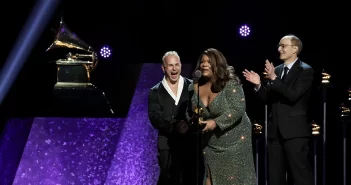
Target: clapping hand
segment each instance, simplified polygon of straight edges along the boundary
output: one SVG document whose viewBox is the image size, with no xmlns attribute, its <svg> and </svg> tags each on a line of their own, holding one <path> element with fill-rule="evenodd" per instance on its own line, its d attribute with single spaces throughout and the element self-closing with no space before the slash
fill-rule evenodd
<svg viewBox="0 0 351 185">
<path fill-rule="evenodd" d="M 265 71 L 267 74 L 267 78 L 270 78 L 268 79 L 273 80 L 277 77 L 275 73 L 275 68 L 272 62 L 271 64 L 267 58 L 265 65 Z"/>
<path fill-rule="evenodd" d="M 243 74 L 246 80 L 254 84 L 255 85 L 260 85 L 260 76 L 255 72 L 251 70 L 252 71 L 248 71 L 246 68 L 243 72 Z M 265 65 L 265 68 L 266 76 L 268 79 L 273 80 L 276 78 L 275 69 L 275 68 L 272 62 L 271 64 L 267 58 Z"/>
<path fill-rule="evenodd" d="M 259 85 L 261 83 L 260 80 L 260 76 L 255 72 L 251 70 L 252 71 L 248 71 L 246 68 L 243 72 L 243 74 L 246 80 L 254 84 L 255 85 Z"/>
</svg>

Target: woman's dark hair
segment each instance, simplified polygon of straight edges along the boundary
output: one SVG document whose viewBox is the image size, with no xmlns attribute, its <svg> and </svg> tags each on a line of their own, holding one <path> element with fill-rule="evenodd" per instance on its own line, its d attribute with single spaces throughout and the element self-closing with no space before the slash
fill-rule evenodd
<svg viewBox="0 0 351 185">
<path fill-rule="evenodd" d="M 213 77 L 210 79 L 199 78 L 199 83 L 209 80 L 213 83 L 212 84 L 211 90 L 216 93 L 221 91 L 229 80 L 234 80 L 240 84 L 240 80 L 236 74 L 235 76 L 235 71 L 234 67 L 228 65 L 227 61 L 223 54 L 219 51 L 213 48 L 208 48 L 210 49 L 205 50 L 200 56 L 197 62 L 197 67 L 196 65 L 195 71 L 200 69 L 200 66 L 202 58 L 205 54 L 208 57 L 211 65 L 211 69 L 213 73 Z"/>
</svg>

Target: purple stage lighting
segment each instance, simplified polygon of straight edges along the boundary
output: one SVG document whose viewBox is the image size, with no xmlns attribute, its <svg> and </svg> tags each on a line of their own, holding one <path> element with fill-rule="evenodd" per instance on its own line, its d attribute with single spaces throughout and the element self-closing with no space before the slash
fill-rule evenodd
<svg viewBox="0 0 351 185">
<path fill-rule="evenodd" d="M 244 37 L 249 36 L 250 32 L 250 28 L 246 25 L 244 25 L 240 27 L 239 31 L 240 35 Z"/>
<path fill-rule="evenodd" d="M 110 51 L 109 47 L 104 46 L 106 47 L 101 48 L 100 53 L 103 58 L 107 58 L 110 57 L 111 53 L 111 49 Z"/>
</svg>

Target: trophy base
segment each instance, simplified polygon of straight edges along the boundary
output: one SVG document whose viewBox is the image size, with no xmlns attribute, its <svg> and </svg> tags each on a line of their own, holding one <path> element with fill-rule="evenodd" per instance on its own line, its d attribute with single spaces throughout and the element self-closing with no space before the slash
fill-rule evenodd
<svg viewBox="0 0 351 185">
<path fill-rule="evenodd" d="M 57 82 L 64 83 L 74 83 L 78 84 L 89 83 L 90 81 L 90 72 L 87 70 L 89 69 L 88 66 L 74 63 L 74 64 L 67 65 L 57 64 Z M 74 62 L 79 62 L 77 61 L 76 61 Z"/>
<path fill-rule="evenodd" d="M 318 135 L 321 134 L 317 131 L 314 131 L 313 130 L 312 135 Z"/>
<path fill-rule="evenodd" d="M 110 106 L 109 102 L 104 92 L 90 83 L 79 83 L 57 82 L 53 88 L 54 100 L 50 110 L 50 115 L 57 117 L 113 117 L 114 113 Z"/>
<path fill-rule="evenodd" d="M 64 82 L 57 82 L 54 87 L 54 89 L 70 88 L 94 88 L 96 87 L 92 84 L 88 82 L 89 83 L 80 83 Z"/>
</svg>

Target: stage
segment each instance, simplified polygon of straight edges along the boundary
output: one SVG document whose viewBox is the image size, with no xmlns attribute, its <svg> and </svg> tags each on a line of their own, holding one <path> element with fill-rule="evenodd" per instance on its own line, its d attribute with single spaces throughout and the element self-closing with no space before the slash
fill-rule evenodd
<svg viewBox="0 0 351 185">
<path fill-rule="evenodd" d="M 151 125 L 149 121 L 147 111 L 148 95 L 149 89 L 162 79 L 163 75 L 162 70 L 153 70 L 161 68 L 159 64 L 144 64 L 140 75 L 128 113 L 127 118 L 74 118 L 52 117 L 20 118 L 12 118 L 7 121 L 0 143 L 1 157 L 0 161 L 1 167 L 0 185 L 11 185 L 35 184 L 55 185 L 60 184 L 117 184 L 122 185 L 141 184 L 156 184 L 159 174 L 159 170 L 157 158 L 157 132 Z"/>
</svg>

